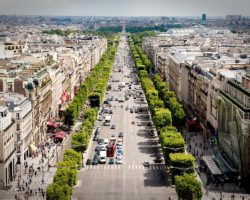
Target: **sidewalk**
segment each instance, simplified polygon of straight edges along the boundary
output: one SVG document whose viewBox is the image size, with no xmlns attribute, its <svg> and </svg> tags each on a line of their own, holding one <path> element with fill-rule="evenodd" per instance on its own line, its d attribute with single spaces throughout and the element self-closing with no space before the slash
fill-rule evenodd
<svg viewBox="0 0 250 200">
<path fill-rule="evenodd" d="M 11 200 L 16 198 L 14 197 L 18 197 L 21 199 L 25 199 L 25 193 L 30 190 L 29 199 L 43 199 L 42 194 L 44 194 L 44 199 L 47 186 L 53 182 L 53 176 L 56 172 L 56 168 L 52 167 L 48 167 L 48 165 L 53 166 L 57 159 L 57 154 L 60 154 L 62 147 L 49 141 L 50 145 L 44 147 L 44 152 L 46 152 L 47 156 L 42 158 L 42 154 L 41 149 L 38 149 L 38 155 L 35 157 L 30 157 L 26 160 L 27 166 L 26 168 L 24 164 L 18 166 L 16 176 L 14 181 L 10 182 L 11 188 L 9 191 L 5 190 L 0 190 L 1 196 L 0 194 L 0 199 L 7 199 Z"/>
<path fill-rule="evenodd" d="M 232 183 L 225 183 L 222 190 L 221 186 L 216 187 L 215 185 L 211 183 L 207 186 L 207 177 L 206 173 L 202 172 L 197 172 L 198 176 L 197 178 L 201 181 L 202 185 L 203 192 L 203 196 L 202 200 L 211 200 L 214 198 L 217 200 L 221 199 L 226 200 L 231 200 L 232 195 L 234 195 L 234 200 L 242 200 L 243 195 L 245 200 L 250 200 L 250 195 L 249 195 L 241 188 L 236 184 Z M 196 166 L 199 166 L 199 161 L 201 157 L 206 155 L 209 156 L 213 155 L 214 151 L 216 151 L 217 146 L 210 146 L 209 141 L 205 142 L 200 133 L 191 133 L 185 130 L 183 132 L 183 136 L 186 142 L 187 147 L 187 151 L 192 154 L 193 154 L 196 159 Z M 205 151 L 204 149 L 205 146 Z"/>
</svg>

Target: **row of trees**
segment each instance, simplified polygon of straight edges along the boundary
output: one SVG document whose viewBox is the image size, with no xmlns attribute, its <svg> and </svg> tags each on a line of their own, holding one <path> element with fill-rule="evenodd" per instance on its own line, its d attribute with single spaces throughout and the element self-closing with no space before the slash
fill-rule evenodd
<svg viewBox="0 0 250 200">
<path fill-rule="evenodd" d="M 128 34 L 129 39 L 129 43 L 133 57 L 133 58 L 135 62 L 136 67 L 140 70 L 147 70 L 148 74 L 149 72 L 150 74 L 153 69 L 153 66 L 151 62 L 148 58 L 146 54 L 142 51 L 141 46 L 142 41 L 142 37 L 149 36 L 155 34 L 152 32 L 147 32 L 144 34 L 133 34 L 131 40 L 131 35 L 129 32 Z"/>
<path fill-rule="evenodd" d="M 47 200 L 67 200 L 71 199 L 73 187 L 77 182 L 77 168 L 82 167 L 82 153 L 87 149 L 89 142 L 90 137 L 93 131 L 97 117 L 97 113 L 96 109 L 92 108 L 87 108 L 85 111 L 83 116 L 84 120 L 81 126 L 81 132 L 73 134 L 71 144 L 73 148 L 69 150 L 65 150 L 64 155 L 63 162 L 58 163 L 58 168 L 54 176 L 53 183 L 49 185 L 46 192 Z M 64 120 L 67 124 L 70 120 L 72 125 L 77 117 L 78 117 L 87 98 L 96 93 L 99 97 L 99 101 L 102 100 L 108 78 L 111 71 L 114 60 L 115 54 L 117 49 L 118 43 L 114 43 L 117 45 L 109 45 L 108 49 L 103 56 L 99 63 L 97 64 L 92 72 L 81 86 L 81 88 L 79 92 L 74 98 L 70 105 L 66 111 Z"/>
<path fill-rule="evenodd" d="M 71 197 L 72 192 L 73 188 L 77 181 L 77 168 L 81 165 L 82 161 L 82 157 L 80 153 L 77 152 L 72 149 L 68 150 L 65 150 L 63 161 L 58 163 L 58 168 L 55 175 L 54 176 L 53 182 L 52 184 L 48 186 L 46 193 L 46 199 L 49 200 L 69 200 Z"/>
<path fill-rule="evenodd" d="M 74 98 L 66 110 L 64 116 L 64 124 L 71 126 L 75 123 L 75 121 L 79 116 L 82 109 L 88 97 L 91 100 L 95 100 L 95 103 L 93 107 L 99 107 L 101 101 L 104 95 L 105 90 L 107 81 L 109 77 L 115 57 L 115 54 L 119 43 L 115 43 L 115 45 L 109 45 L 108 48 L 102 57 L 99 62 L 81 85 L 78 93 Z"/>
<path fill-rule="evenodd" d="M 160 99 L 162 99 L 164 103 L 164 106 L 168 108 L 171 111 L 172 115 L 173 124 L 176 126 L 182 125 L 184 121 L 185 117 L 185 113 L 182 106 L 177 100 L 175 95 L 174 92 L 171 91 L 170 92 L 168 83 L 162 81 L 160 75 L 156 74 L 155 74 L 153 78 L 153 81 L 156 89 L 158 90 Z"/>
<path fill-rule="evenodd" d="M 179 125 L 183 122 L 185 114 L 181 106 L 178 102 L 176 98 L 174 93 L 169 90 L 168 84 L 162 81 L 159 75 L 154 75 L 153 81 L 149 78 L 148 73 L 145 67 L 137 64 L 135 60 L 135 63 L 140 80 L 147 99 L 154 123 L 157 129 L 160 133 L 159 137 L 163 150 L 164 155 L 166 162 L 169 166 L 173 181 L 176 185 L 176 190 L 180 199 L 186 200 L 197 199 L 201 199 L 202 195 L 201 187 L 200 182 L 196 179 L 194 175 L 195 159 L 192 155 L 185 152 L 185 142 L 180 132 L 178 132 L 176 127 L 172 126 L 172 121 L 174 125 Z M 138 59 L 138 48 L 135 48 L 133 41 L 130 36 L 129 44 L 131 48 L 132 54 L 135 59 Z"/>
</svg>

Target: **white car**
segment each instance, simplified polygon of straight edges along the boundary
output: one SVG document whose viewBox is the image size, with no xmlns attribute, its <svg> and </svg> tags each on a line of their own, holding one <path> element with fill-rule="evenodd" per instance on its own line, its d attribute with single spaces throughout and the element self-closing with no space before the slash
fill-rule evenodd
<svg viewBox="0 0 250 200">
<path fill-rule="evenodd" d="M 108 139 L 104 139 L 104 145 L 107 146 L 109 142 L 109 140 Z"/>
<path fill-rule="evenodd" d="M 121 156 L 118 156 L 116 160 L 117 165 L 118 164 L 122 164 L 123 163 L 122 158 Z"/>
</svg>

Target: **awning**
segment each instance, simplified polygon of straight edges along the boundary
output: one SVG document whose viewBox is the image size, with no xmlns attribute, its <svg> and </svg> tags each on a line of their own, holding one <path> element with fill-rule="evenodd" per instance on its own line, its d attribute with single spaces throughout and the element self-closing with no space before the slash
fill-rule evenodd
<svg viewBox="0 0 250 200">
<path fill-rule="evenodd" d="M 31 144 L 30 145 L 30 149 L 33 153 L 34 152 L 38 149 L 37 148 L 33 143 Z"/>
<path fill-rule="evenodd" d="M 212 156 L 203 156 L 202 158 L 206 164 L 210 171 L 213 175 L 222 175 L 222 172 L 221 171 L 216 164 L 212 158 Z"/>
<path fill-rule="evenodd" d="M 221 154 L 219 153 L 218 153 L 213 157 L 216 162 L 224 174 L 225 173 L 232 173 L 230 172 L 236 173 L 238 172 L 234 167 L 230 166 L 231 165 L 227 162 L 225 160 Z"/>
<path fill-rule="evenodd" d="M 48 121 L 47 124 L 49 126 L 53 126 L 54 124 L 54 122 L 52 121 Z"/>
<path fill-rule="evenodd" d="M 49 121 L 47 122 L 47 126 L 49 126 L 58 127 L 59 125 L 57 122 Z"/>
<path fill-rule="evenodd" d="M 66 132 L 62 131 L 60 131 L 55 134 L 55 138 L 64 138 L 66 134 Z"/>
</svg>

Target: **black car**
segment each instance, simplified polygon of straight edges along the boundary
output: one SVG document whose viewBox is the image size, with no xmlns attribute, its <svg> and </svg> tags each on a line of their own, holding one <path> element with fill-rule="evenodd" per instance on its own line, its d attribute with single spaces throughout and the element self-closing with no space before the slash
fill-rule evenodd
<svg viewBox="0 0 250 200">
<path fill-rule="evenodd" d="M 96 153 L 93 158 L 92 165 L 97 165 L 99 162 L 99 155 Z"/>
<path fill-rule="evenodd" d="M 162 163 L 163 159 L 159 156 L 155 159 L 154 158 L 154 162 L 157 163 Z"/>
<path fill-rule="evenodd" d="M 95 135 L 94 134 L 93 141 L 98 141 L 99 139 L 99 134 Z"/>
<path fill-rule="evenodd" d="M 86 164 L 86 165 L 90 165 L 92 162 L 92 160 L 91 159 L 87 159 Z"/>
</svg>

